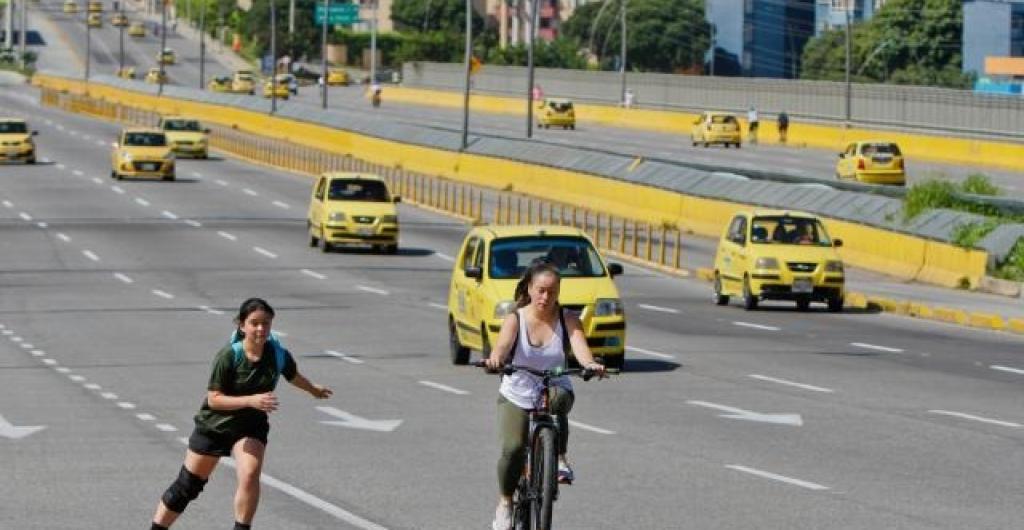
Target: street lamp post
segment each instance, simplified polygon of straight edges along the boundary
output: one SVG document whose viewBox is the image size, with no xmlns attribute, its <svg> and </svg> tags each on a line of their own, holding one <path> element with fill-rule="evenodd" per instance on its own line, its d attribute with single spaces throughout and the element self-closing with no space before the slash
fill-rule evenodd
<svg viewBox="0 0 1024 530">
<path fill-rule="evenodd" d="M 323 0 L 324 11 L 322 20 L 321 45 L 321 73 L 321 78 L 322 82 L 321 91 L 321 107 L 327 109 L 328 93 L 328 78 L 327 55 L 327 33 L 329 10 L 329 0 Z"/>
<path fill-rule="evenodd" d="M 26 53 L 27 37 L 27 6 L 28 0 L 21 0 L 19 8 L 20 13 L 19 50 L 19 55 L 21 59 L 21 64 L 23 69 L 27 67 Z"/>
<path fill-rule="evenodd" d="M 124 61 L 125 55 L 124 57 L 125 38 L 124 31 L 124 27 L 122 24 L 119 28 L 119 73 L 123 71 L 125 67 Z M 120 15 L 124 18 L 124 13 L 123 4 L 119 4 L 120 9 L 119 10 Z"/>
<path fill-rule="evenodd" d="M 277 109 L 276 84 L 276 17 L 275 0 L 270 0 L 270 34 L 271 56 L 271 75 L 270 79 L 271 87 L 271 114 L 275 113 Z"/>
<path fill-rule="evenodd" d="M 622 0 L 621 11 L 621 41 L 620 45 L 621 49 L 620 53 L 621 61 L 620 69 L 621 75 L 620 103 L 625 104 L 626 98 L 626 65 L 627 61 L 626 16 L 627 0 Z"/>
<path fill-rule="evenodd" d="M 200 11 L 199 16 L 199 36 L 200 40 L 199 45 L 200 58 L 199 71 L 199 89 L 202 90 L 205 88 L 205 53 L 206 49 L 205 36 L 205 19 L 206 5 L 205 1 L 199 1 L 199 7 Z"/>
<path fill-rule="evenodd" d="M 538 0 L 531 0 L 531 6 L 530 17 L 531 21 L 528 28 L 529 33 L 527 42 L 528 48 L 528 75 L 527 98 L 527 138 L 532 138 L 533 122 L 533 90 L 535 82 L 534 63 L 534 50 L 535 44 L 536 28 L 538 21 Z"/>
<path fill-rule="evenodd" d="M 161 10 L 161 28 L 160 32 L 161 36 L 161 43 L 158 55 L 159 70 L 158 89 L 158 95 L 162 95 L 165 82 L 165 77 L 166 73 L 164 57 L 163 53 L 166 48 L 167 10 L 167 0 L 160 0 Z"/>
<path fill-rule="evenodd" d="M 466 150 L 468 146 L 469 99 L 470 87 L 472 47 L 472 9 L 471 0 L 466 0 L 465 5 L 466 12 L 465 31 L 466 35 L 465 48 L 465 80 L 464 89 L 462 141 L 461 142 L 462 150 Z"/>
<path fill-rule="evenodd" d="M 376 73 L 377 53 L 377 30 L 378 8 L 379 0 L 371 0 L 373 3 L 372 10 L 371 33 L 370 83 L 372 87 L 377 81 Z"/>
<path fill-rule="evenodd" d="M 849 128 L 851 120 L 851 71 L 852 25 L 851 16 L 852 2 L 848 0 L 846 7 L 845 17 L 846 21 L 845 44 L 845 128 Z"/>
<path fill-rule="evenodd" d="M 88 0 L 82 0 L 85 7 L 83 11 L 86 15 L 86 56 L 84 77 L 87 82 L 90 76 L 91 60 L 91 27 L 88 23 Z"/>
</svg>

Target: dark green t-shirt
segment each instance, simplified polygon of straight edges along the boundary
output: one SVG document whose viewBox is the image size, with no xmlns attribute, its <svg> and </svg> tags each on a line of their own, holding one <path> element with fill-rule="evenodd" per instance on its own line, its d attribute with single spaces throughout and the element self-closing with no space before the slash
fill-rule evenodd
<svg viewBox="0 0 1024 530">
<path fill-rule="evenodd" d="M 235 367 L 234 351 L 230 344 L 216 353 L 207 389 L 211 391 L 219 391 L 228 396 L 241 396 L 259 394 L 274 390 L 274 377 L 276 370 L 276 355 L 273 347 L 268 341 L 260 360 L 253 364 L 243 355 Z M 267 413 L 254 408 L 246 408 L 229 411 L 211 410 L 208 400 L 204 399 L 201 409 L 195 417 L 195 425 L 200 431 L 217 435 L 230 435 L 235 436 L 265 434 L 269 429 Z M 297 372 L 297 366 L 291 354 L 286 349 L 284 365 L 279 375 L 290 381 L 294 378 Z"/>
</svg>

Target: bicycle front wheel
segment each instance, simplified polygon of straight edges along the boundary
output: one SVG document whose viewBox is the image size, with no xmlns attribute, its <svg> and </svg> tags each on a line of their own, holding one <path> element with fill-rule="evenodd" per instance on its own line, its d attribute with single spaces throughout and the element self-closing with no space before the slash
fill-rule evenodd
<svg viewBox="0 0 1024 530">
<path fill-rule="evenodd" d="M 556 475 L 557 471 L 556 434 L 554 428 L 541 428 L 537 433 L 532 449 L 531 489 L 536 495 L 532 502 L 531 519 L 533 530 L 550 530 L 552 521 L 552 515 L 557 486 Z"/>
</svg>

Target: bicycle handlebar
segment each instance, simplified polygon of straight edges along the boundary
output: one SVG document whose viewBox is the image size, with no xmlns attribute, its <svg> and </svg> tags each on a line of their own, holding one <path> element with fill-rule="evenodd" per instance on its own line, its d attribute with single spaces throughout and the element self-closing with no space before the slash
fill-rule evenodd
<svg viewBox="0 0 1024 530">
<path fill-rule="evenodd" d="M 525 366 L 509 365 L 502 366 L 499 370 L 495 371 L 489 369 L 485 361 L 476 361 L 471 365 L 486 369 L 492 373 L 501 373 L 505 375 L 510 375 L 517 371 L 524 371 L 533 375 L 544 378 L 558 377 L 564 375 L 578 375 L 585 381 L 589 381 L 597 372 L 593 370 L 585 368 L 567 368 L 559 367 L 549 370 L 537 370 Z M 604 373 L 608 375 L 621 373 L 619 369 L 606 369 Z"/>
</svg>

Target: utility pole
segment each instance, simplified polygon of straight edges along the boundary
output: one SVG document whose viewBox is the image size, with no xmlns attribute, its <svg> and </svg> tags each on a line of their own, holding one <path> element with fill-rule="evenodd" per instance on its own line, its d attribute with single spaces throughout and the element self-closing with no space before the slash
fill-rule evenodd
<svg viewBox="0 0 1024 530">
<path fill-rule="evenodd" d="M 321 63 L 321 78 L 322 82 L 321 91 L 321 105 L 323 109 L 327 109 L 328 95 L 328 72 L 327 49 L 327 32 L 329 12 L 329 0 L 323 0 L 324 12 L 322 22 L 321 48 L 322 52 Z"/>
<path fill-rule="evenodd" d="M 469 101 L 470 91 L 471 65 L 472 49 L 472 9 L 471 0 L 466 0 L 465 6 L 466 12 L 465 31 L 466 35 L 465 50 L 465 79 L 464 90 L 462 140 L 461 145 L 464 152 L 468 146 Z"/>
<path fill-rule="evenodd" d="M 626 75 L 627 53 L 627 35 L 626 18 L 627 0 L 622 0 L 621 11 L 621 48 L 620 52 L 621 62 L 620 68 L 621 78 L 620 103 L 624 105 L 626 97 Z"/>
<path fill-rule="evenodd" d="M 90 76 L 91 58 L 91 27 L 88 23 L 88 0 L 83 0 L 84 7 L 83 11 L 86 15 L 86 52 L 85 71 L 84 76 L 86 81 L 88 81 Z"/>
<path fill-rule="evenodd" d="M 125 28 L 122 24 L 119 28 L 119 73 L 123 71 L 125 67 L 124 62 L 125 32 Z M 124 0 L 121 0 L 122 3 L 119 4 L 119 12 L 123 18 L 124 12 L 123 4 Z"/>
<path fill-rule="evenodd" d="M 166 48 L 167 14 L 167 0 L 160 0 L 161 10 L 161 28 L 160 32 L 161 36 L 161 45 L 158 53 L 159 61 L 158 95 L 162 95 L 166 76 L 165 62 L 163 59 L 163 53 Z"/>
<path fill-rule="evenodd" d="M 370 82 L 371 86 L 377 82 L 376 72 L 377 54 L 377 32 L 378 6 L 379 0 L 371 0 L 373 3 L 372 11 L 371 34 L 371 51 Z"/>
<path fill-rule="evenodd" d="M 295 14 L 296 4 L 295 0 L 290 0 L 289 5 L 289 19 L 288 23 L 289 27 L 288 31 L 290 37 L 295 33 Z"/>
<path fill-rule="evenodd" d="M 13 2 L 8 1 L 5 6 L 4 23 L 4 31 L 3 48 L 5 49 L 13 47 Z"/>
<path fill-rule="evenodd" d="M 276 10 L 275 8 L 276 0 L 270 0 L 270 26 L 271 62 L 271 75 L 270 79 L 271 85 L 271 114 L 276 113 L 277 107 L 276 84 Z"/>
<path fill-rule="evenodd" d="M 199 50 L 200 54 L 199 77 L 199 90 L 205 90 L 205 54 L 206 50 L 205 37 L 205 14 L 207 10 L 205 0 L 201 0 L 199 3 L 200 14 L 199 12 L 199 30 L 200 36 Z"/>
<path fill-rule="evenodd" d="M 27 6 L 28 0 L 20 0 L 20 20 L 19 43 L 19 47 L 21 60 L 21 64 L 23 69 L 27 67 L 26 53 L 27 37 Z"/>
<path fill-rule="evenodd" d="M 845 58 L 845 127 L 849 128 L 851 124 L 851 88 L 851 59 L 852 37 L 852 21 L 851 16 L 852 4 L 852 0 L 847 0 L 846 7 Z"/>
<path fill-rule="evenodd" d="M 527 138 L 532 138 L 533 122 L 533 90 L 535 82 L 534 67 L 534 50 L 535 44 L 536 28 L 539 19 L 538 14 L 538 0 L 531 0 L 530 19 L 532 20 L 528 26 L 527 47 L 528 45 L 528 75 L 527 98 Z"/>
<path fill-rule="evenodd" d="M 710 68 L 709 75 L 713 77 L 715 74 L 716 46 L 717 29 L 716 25 L 712 24 L 710 25 L 711 41 L 711 49 Z"/>
</svg>

